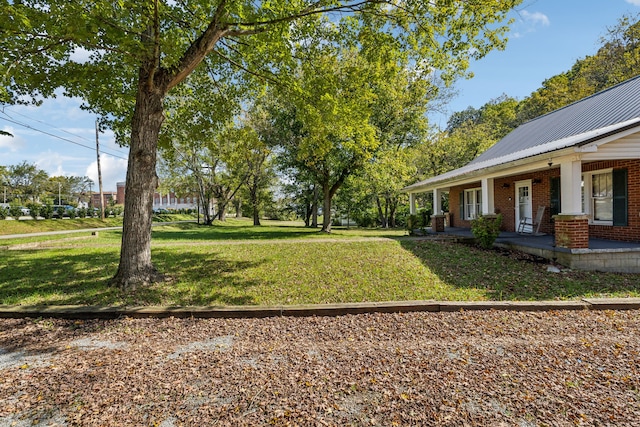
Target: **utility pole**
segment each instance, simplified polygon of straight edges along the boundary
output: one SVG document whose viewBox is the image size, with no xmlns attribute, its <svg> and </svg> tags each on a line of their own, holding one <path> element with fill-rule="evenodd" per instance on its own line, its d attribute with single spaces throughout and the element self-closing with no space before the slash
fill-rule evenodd
<svg viewBox="0 0 640 427">
<path fill-rule="evenodd" d="M 89 181 L 89 200 L 88 207 L 91 208 L 93 207 L 92 198 L 93 200 L 92 187 L 93 183 L 90 179 Z M 92 213 L 93 215 L 93 212 Z"/>
<path fill-rule="evenodd" d="M 97 162 L 98 178 L 100 197 L 100 205 L 101 219 L 104 221 L 105 217 L 104 198 L 102 180 L 100 160 L 99 143 L 99 136 L 98 138 L 99 130 L 98 125 L 98 121 L 96 118 L 95 130 L 96 128 L 96 144 Z"/>
</svg>

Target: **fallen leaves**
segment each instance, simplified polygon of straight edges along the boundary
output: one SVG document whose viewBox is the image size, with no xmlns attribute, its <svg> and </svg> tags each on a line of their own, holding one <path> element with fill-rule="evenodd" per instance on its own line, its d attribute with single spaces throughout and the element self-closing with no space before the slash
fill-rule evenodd
<svg viewBox="0 0 640 427">
<path fill-rule="evenodd" d="M 1 355 L 5 363 L 0 365 L 0 424 L 45 422 L 79 426 L 118 425 L 175 427 L 185 425 L 309 425 L 313 426 L 374 425 L 394 426 L 417 425 L 634 425 L 640 417 L 640 312 L 584 312 L 483 312 L 379 314 L 336 317 L 245 319 L 123 319 L 112 321 L 0 320 Z"/>
</svg>

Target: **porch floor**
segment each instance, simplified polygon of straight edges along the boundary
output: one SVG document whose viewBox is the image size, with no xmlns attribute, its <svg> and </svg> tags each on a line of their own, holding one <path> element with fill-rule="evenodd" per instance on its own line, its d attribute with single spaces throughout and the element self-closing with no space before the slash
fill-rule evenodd
<svg viewBox="0 0 640 427">
<path fill-rule="evenodd" d="M 553 250 L 563 252 L 572 252 L 570 249 L 555 247 L 555 237 L 550 234 L 541 234 L 537 235 L 525 233 L 507 232 L 502 231 L 496 240 L 496 244 L 515 245 L 535 248 Z M 640 251 L 640 242 L 627 242 L 589 238 L 589 250 L 611 250 L 615 251 L 624 250 L 636 250 Z M 466 238 L 474 238 L 470 228 L 446 227 L 444 232 L 438 233 L 428 230 L 428 235 L 448 235 Z"/>
<path fill-rule="evenodd" d="M 640 273 L 640 242 L 626 242 L 589 238 L 589 249 L 571 249 L 556 247 L 554 236 L 549 234 L 536 235 L 512 232 L 501 232 L 495 242 L 496 246 L 517 250 L 538 256 L 574 269 L 602 271 L 632 273 Z M 428 228 L 428 236 L 445 235 L 469 239 L 474 238 L 469 228 L 446 227 L 444 232 L 437 233 Z"/>
</svg>

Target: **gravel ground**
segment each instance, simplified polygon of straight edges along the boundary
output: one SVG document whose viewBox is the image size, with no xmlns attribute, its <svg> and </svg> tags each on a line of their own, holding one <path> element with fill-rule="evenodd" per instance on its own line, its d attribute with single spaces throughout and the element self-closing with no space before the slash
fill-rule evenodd
<svg viewBox="0 0 640 427">
<path fill-rule="evenodd" d="M 122 319 L 114 321 L 70 321 L 43 319 L 0 319 L 0 426 L 206 426 L 280 425 L 307 426 L 379 425 L 384 426 L 563 426 L 567 425 L 640 426 L 640 311 L 525 312 L 482 312 L 386 314 L 298 318 L 236 319 Z"/>
</svg>

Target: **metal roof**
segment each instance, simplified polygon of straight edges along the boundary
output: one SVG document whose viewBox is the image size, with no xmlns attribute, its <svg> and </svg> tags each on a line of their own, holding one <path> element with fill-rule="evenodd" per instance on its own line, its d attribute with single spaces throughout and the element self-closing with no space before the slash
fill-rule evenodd
<svg viewBox="0 0 640 427">
<path fill-rule="evenodd" d="M 610 88 L 525 123 L 520 126 L 475 159 L 469 164 L 478 163 L 552 142 L 600 129 L 633 119 L 640 116 L 640 75 Z"/>
<path fill-rule="evenodd" d="M 579 145 L 631 125 L 636 125 L 640 120 L 640 75 L 624 82 L 535 119 L 521 125 L 475 159 L 463 167 L 414 184 L 402 190 L 408 191 L 434 183 L 445 181 L 479 170 L 569 147 Z"/>
</svg>

